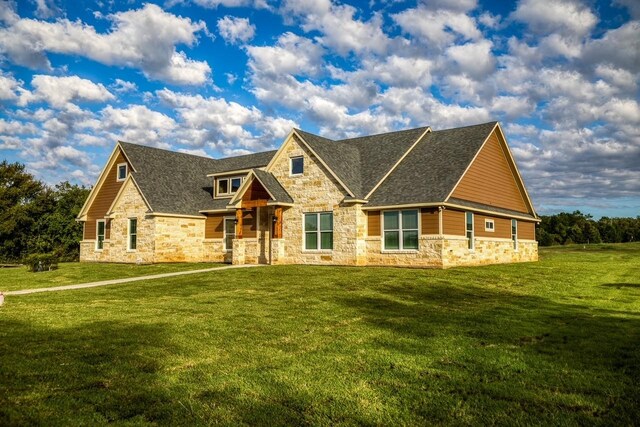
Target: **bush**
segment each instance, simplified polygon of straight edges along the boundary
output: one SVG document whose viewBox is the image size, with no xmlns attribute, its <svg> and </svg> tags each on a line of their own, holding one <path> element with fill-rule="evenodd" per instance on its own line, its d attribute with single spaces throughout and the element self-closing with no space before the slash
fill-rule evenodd
<svg viewBox="0 0 640 427">
<path fill-rule="evenodd" d="M 32 254 L 26 257 L 25 262 L 29 270 L 33 272 L 50 271 L 58 268 L 58 261 L 57 257 L 52 254 Z"/>
</svg>

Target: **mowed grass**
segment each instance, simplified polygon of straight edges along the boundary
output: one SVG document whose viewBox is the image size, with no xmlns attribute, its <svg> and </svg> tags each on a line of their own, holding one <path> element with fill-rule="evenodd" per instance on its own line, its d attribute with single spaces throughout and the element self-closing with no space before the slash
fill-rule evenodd
<svg viewBox="0 0 640 427">
<path fill-rule="evenodd" d="M 477 424 L 632 425 L 638 422 L 640 399 L 640 244 L 543 249 L 539 263 L 439 270 L 281 266 L 224 271 L 91 289 L 9 297 L 0 311 L 0 424 L 93 425 L 112 423 L 131 425 L 160 424 L 185 425 L 388 425 Z"/>
<path fill-rule="evenodd" d="M 147 265 L 108 263 L 60 263 L 56 270 L 35 273 L 29 272 L 26 266 L 0 268 L 0 292 L 68 285 L 107 280 L 175 272 L 216 267 L 225 265 L 220 263 L 178 263 Z"/>
</svg>

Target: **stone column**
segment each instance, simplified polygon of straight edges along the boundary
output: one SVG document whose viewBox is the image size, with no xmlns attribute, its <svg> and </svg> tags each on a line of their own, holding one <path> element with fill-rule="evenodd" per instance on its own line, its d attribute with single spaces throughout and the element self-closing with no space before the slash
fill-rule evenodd
<svg viewBox="0 0 640 427">
<path fill-rule="evenodd" d="M 245 241 L 240 238 L 235 238 L 233 241 L 232 264 L 235 265 L 245 265 Z"/>
</svg>

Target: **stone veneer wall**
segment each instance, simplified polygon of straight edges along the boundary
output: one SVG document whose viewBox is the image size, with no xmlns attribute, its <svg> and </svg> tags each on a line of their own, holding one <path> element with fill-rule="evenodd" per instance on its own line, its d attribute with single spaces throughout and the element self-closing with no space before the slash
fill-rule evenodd
<svg viewBox="0 0 640 427">
<path fill-rule="evenodd" d="M 95 250 L 95 240 L 86 240 L 81 243 L 80 261 L 139 263 L 154 263 L 155 239 L 155 218 L 147 218 L 146 214 L 148 208 L 132 180 L 128 181 L 117 203 L 114 207 L 114 213 L 110 221 L 110 239 L 104 241 L 104 248 L 101 252 Z M 128 218 L 137 218 L 137 249 L 133 251 L 127 250 L 128 228 Z"/>
<path fill-rule="evenodd" d="M 311 153 L 295 137 L 286 144 L 277 161 L 270 170 L 295 201 L 295 206 L 284 209 L 283 216 L 284 257 L 278 257 L 277 263 L 302 264 L 332 264 L 349 265 L 364 264 L 366 248 L 364 241 L 366 229 L 366 218 L 359 205 L 347 206 L 340 205 L 346 194 L 340 185 Z M 303 214 L 313 212 L 333 212 L 334 234 L 334 242 L 333 251 L 308 251 L 303 248 Z M 290 157 L 304 156 L 304 174 L 300 176 L 290 176 Z M 280 241 L 275 250 L 280 251 Z"/>
<path fill-rule="evenodd" d="M 156 216 L 155 219 L 155 249 L 153 262 L 200 262 L 204 260 L 204 238 L 205 218 L 200 219 L 190 218 Z"/>
<path fill-rule="evenodd" d="M 527 262 L 538 260 L 538 242 L 531 240 L 518 240 L 518 251 L 514 250 L 512 241 L 508 239 L 475 238 L 475 246 L 473 251 L 468 250 L 467 238 L 462 237 L 460 238 L 449 238 L 444 241 L 443 256 L 443 267 L 468 266 L 504 263 Z"/>
</svg>

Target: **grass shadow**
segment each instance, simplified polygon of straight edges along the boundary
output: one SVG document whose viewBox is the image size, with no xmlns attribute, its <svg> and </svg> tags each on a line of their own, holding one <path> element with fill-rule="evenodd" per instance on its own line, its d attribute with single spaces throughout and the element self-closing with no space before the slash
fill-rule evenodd
<svg viewBox="0 0 640 427">
<path fill-rule="evenodd" d="M 604 287 L 608 287 L 620 289 L 623 288 L 640 288 L 640 283 L 604 283 L 600 286 Z"/>
<path fill-rule="evenodd" d="M 61 328 L 53 328 L 12 321 L 1 321 L 0 327 L 0 425 L 72 425 L 116 422 L 149 423 L 170 423 L 184 419 L 185 412 L 178 403 L 167 395 L 159 375 L 162 370 L 163 354 L 171 350 L 162 324 L 130 324 L 101 321 Z"/>
</svg>

